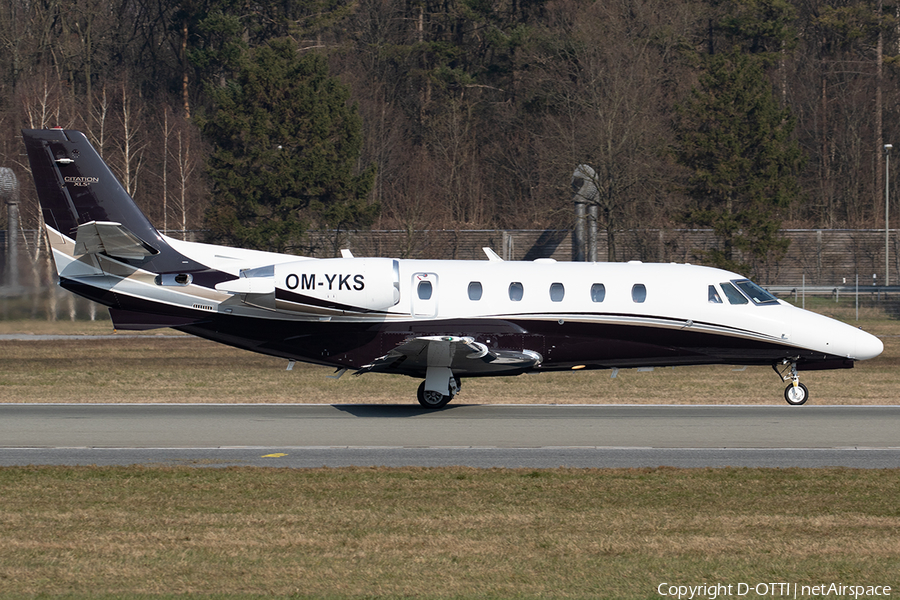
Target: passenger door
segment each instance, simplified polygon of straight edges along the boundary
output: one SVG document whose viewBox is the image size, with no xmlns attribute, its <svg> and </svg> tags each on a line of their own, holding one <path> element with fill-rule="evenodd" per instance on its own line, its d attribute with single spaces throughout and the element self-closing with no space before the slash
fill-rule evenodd
<svg viewBox="0 0 900 600">
<path fill-rule="evenodd" d="M 413 273 L 411 287 L 411 314 L 415 317 L 427 318 L 436 316 L 438 311 L 438 276 L 434 273 L 420 273 Z"/>
</svg>

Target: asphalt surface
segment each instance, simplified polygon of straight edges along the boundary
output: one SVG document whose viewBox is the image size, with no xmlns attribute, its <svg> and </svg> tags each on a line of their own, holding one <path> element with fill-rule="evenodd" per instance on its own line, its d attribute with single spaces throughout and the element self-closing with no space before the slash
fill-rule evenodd
<svg viewBox="0 0 900 600">
<path fill-rule="evenodd" d="M 327 466 L 447 466 L 548 468 L 557 467 L 718 467 L 722 466 L 900 468 L 900 406 L 649 406 L 451 405 L 436 412 L 409 405 L 219 405 L 151 404 L 140 405 L 0 404 L 0 466 L 37 464 L 162 465 L 228 466 L 239 465 L 305 468 Z"/>
</svg>

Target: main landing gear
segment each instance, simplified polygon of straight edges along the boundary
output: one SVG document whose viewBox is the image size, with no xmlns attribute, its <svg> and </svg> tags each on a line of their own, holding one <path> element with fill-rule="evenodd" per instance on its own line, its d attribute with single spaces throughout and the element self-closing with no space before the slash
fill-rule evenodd
<svg viewBox="0 0 900 600">
<path fill-rule="evenodd" d="M 461 388 L 461 382 L 459 378 L 454 376 L 447 370 L 449 377 L 445 379 L 445 374 L 441 371 L 440 376 L 441 383 L 437 385 L 426 385 L 430 383 L 428 377 L 419 385 L 417 392 L 417 397 L 418 401 L 423 407 L 431 409 L 437 409 L 442 408 L 448 404 L 458 393 Z M 438 386 L 441 390 L 430 389 Z M 447 389 L 447 394 L 443 393 L 442 389 Z"/>
<path fill-rule="evenodd" d="M 458 392 L 460 388 L 460 379 L 454 378 L 450 386 L 451 394 L 445 395 L 439 391 L 427 390 L 424 380 L 419 386 L 417 392 L 417 398 L 419 402 L 423 407 L 431 409 L 437 409 L 442 408 L 448 404 L 455 396 Z"/>
<path fill-rule="evenodd" d="M 796 360 L 783 359 L 780 364 L 784 366 L 790 364 L 790 374 L 785 374 L 786 370 L 779 371 L 778 364 L 773 365 L 773 368 L 783 381 L 788 381 L 792 382 L 786 387 L 784 393 L 785 400 L 791 405 L 803 405 L 809 398 L 809 392 L 807 387 L 803 384 L 799 382 L 799 378 Z"/>
</svg>

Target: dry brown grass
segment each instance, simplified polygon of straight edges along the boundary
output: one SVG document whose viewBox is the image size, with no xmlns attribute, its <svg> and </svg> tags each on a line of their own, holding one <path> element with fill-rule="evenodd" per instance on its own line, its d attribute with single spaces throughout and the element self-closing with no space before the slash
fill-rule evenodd
<svg viewBox="0 0 900 600">
<path fill-rule="evenodd" d="M 337 381 L 328 378 L 332 369 L 298 364 L 289 372 L 285 370 L 287 362 L 164 330 L 165 336 L 155 332 L 106 340 L 0 341 L 0 402 L 155 402 L 384 403 L 415 402 L 416 381 L 405 377 L 373 374 L 357 377 L 347 374 Z M 456 403 L 651 404 L 781 404 L 783 385 L 768 367 L 752 367 L 737 373 L 727 366 L 657 369 L 652 372 L 622 371 L 613 379 L 610 371 L 552 373 L 466 380 Z M 886 351 L 874 360 L 859 363 L 854 370 L 803 372 L 802 381 L 809 386 L 813 404 L 897 404 L 900 398 L 900 322 L 882 319 L 863 321 L 864 328 L 882 337 Z M 109 322 L 0 322 L 0 333 L 112 334 Z"/>
<path fill-rule="evenodd" d="M 713 469 L 572 470 L 360 469 L 311 470 L 143 468 L 47 468 L 0 468 L 0 597 L 58 594 L 91 597 L 107 594 L 243 594 L 334 596 L 445 597 L 650 598 L 660 583 L 791 581 L 900 585 L 900 515 L 896 502 L 900 489 L 898 471 Z"/>
</svg>

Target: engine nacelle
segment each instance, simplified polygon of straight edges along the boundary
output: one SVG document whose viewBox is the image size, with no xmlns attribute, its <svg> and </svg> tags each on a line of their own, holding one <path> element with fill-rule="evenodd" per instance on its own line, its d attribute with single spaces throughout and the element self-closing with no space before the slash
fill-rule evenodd
<svg viewBox="0 0 900 600">
<path fill-rule="evenodd" d="M 336 258 L 332 259 L 304 260 L 275 265 L 275 279 L 278 298 L 295 303 L 319 306 L 347 311 L 368 311 L 385 310 L 397 304 L 400 298 L 399 264 L 397 260 L 386 258 Z"/>
</svg>

